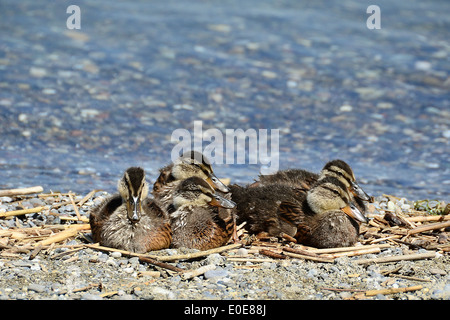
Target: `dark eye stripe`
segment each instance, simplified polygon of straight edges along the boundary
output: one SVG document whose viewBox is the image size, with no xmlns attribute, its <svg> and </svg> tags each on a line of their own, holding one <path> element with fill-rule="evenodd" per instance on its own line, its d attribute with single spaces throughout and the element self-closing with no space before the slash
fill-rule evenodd
<svg viewBox="0 0 450 320">
<path fill-rule="evenodd" d="M 340 197 L 341 197 L 341 196 L 340 192 L 333 188 L 323 185 L 322 188 L 326 189 L 333 192 L 335 194 Z"/>
</svg>

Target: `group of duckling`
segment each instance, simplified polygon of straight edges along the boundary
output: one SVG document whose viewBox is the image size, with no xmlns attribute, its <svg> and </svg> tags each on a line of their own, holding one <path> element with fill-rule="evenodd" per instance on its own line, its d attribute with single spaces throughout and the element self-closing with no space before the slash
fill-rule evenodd
<svg viewBox="0 0 450 320">
<path fill-rule="evenodd" d="M 290 169 L 278 172 L 272 175 L 261 175 L 258 180 L 247 186 L 234 185 L 225 186 L 216 176 L 209 161 L 199 152 L 191 151 L 184 154 L 172 163 L 161 169 L 150 196 L 144 170 L 139 167 L 129 167 L 118 183 L 118 194 L 110 196 L 90 210 L 89 218 L 93 240 L 105 246 L 140 253 L 168 248 L 178 248 L 183 247 L 204 250 L 220 247 L 231 241 L 239 241 L 236 234 L 236 225 L 245 223 L 245 229 L 257 237 L 278 237 L 306 245 L 320 248 L 350 246 L 356 244 L 359 233 L 359 223 L 368 221 L 365 215 L 365 202 L 372 200 L 357 183 L 353 172 L 349 165 L 341 160 L 334 160 L 327 163 L 319 174 L 300 169 Z"/>
</svg>

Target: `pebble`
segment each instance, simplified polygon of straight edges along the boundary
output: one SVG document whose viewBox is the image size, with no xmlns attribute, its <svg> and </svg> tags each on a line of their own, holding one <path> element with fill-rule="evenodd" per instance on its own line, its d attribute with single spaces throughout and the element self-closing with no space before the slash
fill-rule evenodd
<svg viewBox="0 0 450 320">
<path fill-rule="evenodd" d="M 117 251 L 113 251 L 115 252 L 111 252 L 110 256 L 114 258 L 118 258 L 122 257 L 122 253 Z"/>
<path fill-rule="evenodd" d="M 40 293 L 44 292 L 48 289 L 44 286 L 39 284 L 31 284 L 28 286 L 28 290 L 33 291 Z"/>
<path fill-rule="evenodd" d="M 228 271 L 220 267 L 213 270 L 209 270 L 204 273 L 205 278 L 207 279 L 211 279 L 220 278 L 228 276 Z"/>
<path fill-rule="evenodd" d="M 47 75 L 47 70 L 43 68 L 35 67 L 31 67 L 29 71 L 30 75 L 34 77 L 43 77 Z"/>
<path fill-rule="evenodd" d="M 353 109 L 354 108 L 350 105 L 343 105 L 340 107 L 340 111 L 343 112 L 351 112 Z"/>
</svg>

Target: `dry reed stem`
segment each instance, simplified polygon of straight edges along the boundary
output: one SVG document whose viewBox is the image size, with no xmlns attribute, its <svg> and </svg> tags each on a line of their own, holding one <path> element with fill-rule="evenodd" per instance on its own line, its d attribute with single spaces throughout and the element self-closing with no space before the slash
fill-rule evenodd
<svg viewBox="0 0 450 320">
<path fill-rule="evenodd" d="M 311 256 L 299 254 L 294 253 L 286 251 L 284 254 L 289 257 L 301 259 L 314 261 L 319 262 L 330 263 L 334 262 L 334 259 L 327 258 L 321 257 L 318 256 L 318 257 Z"/>
<path fill-rule="evenodd" d="M 424 259 L 435 258 L 436 254 L 435 252 L 426 252 L 428 253 L 414 254 L 405 255 L 384 257 L 369 259 L 361 259 L 354 261 L 357 264 L 382 263 L 395 262 L 399 261 L 408 260 L 419 260 Z"/>
<path fill-rule="evenodd" d="M 415 285 L 417 286 L 413 286 L 402 288 L 392 288 L 373 290 L 369 290 L 365 292 L 365 295 L 368 296 L 374 296 L 378 294 L 384 294 L 382 295 L 390 294 L 401 293 L 405 292 L 421 290 L 424 287 L 421 285 Z"/>
<path fill-rule="evenodd" d="M 203 266 L 199 268 L 194 270 L 186 271 L 180 275 L 183 280 L 188 280 L 195 277 L 203 274 L 208 271 L 213 270 L 217 267 L 213 264 L 208 264 L 210 265 Z"/>
<path fill-rule="evenodd" d="M 81 220 L 81 216 L 78 209 L 77 205 L 75 203 L 73 198 L 71 194 L 69 192 L 69 195 L 68 195 L 73 207 L 77 217 L 79 221 Z"/>
<path fill-rule="evenodd" d="M 313 248 L 309 250 L 311 253 L 320 254 L 329 254 L 333 253 L 350 252 L 361 250 L 366 250 L 370 248 L 379 248 L 379 249 L 391 247 L 391 245 L 387 244 L 380 244 L 376 245 L 368 245 L 356 246 L 344 247 L 328 248 L 316 249 L 318 248 Z"/>
<path fill-rule="evenodd" d="M 18 188 L 14 189 L 0 190 L 0 197 L 7 196 L 11 197 L 12 196 L 24 195 L 29 194 L 39 193 L 43 191 L 43 187 L 41 186 L 33 186 L 35 187 Z"/>
<path fill-rule="evenodd" d="M 43 246 L 62 241 L 77 235 L 79 231 L 85 230 L 89 230 L 91 225 L 87 224 L 76 224 L 78 225 L 73 225 L 62 231 L 48 238 L 37 243 L 35 246 L 41 245 Z"/>
<path fill-rule="evenodd" d="M 445 221 L 450 220 L 450 215 L 435 215 L 431 216 L 420 216 L 406 217 L 405 219 L 412 222 L 421 222 L 440 221 Z"/>
<path fill-rule="evenodd" d="M 160 261 L 164 261 L 166 262 L 170 261 L 183 260 L 195 259 L 197 258 L 206 256 L 215 253 L 219 253 L 236 248 L 240 247 L 243 245 L 240 243 L 236 243 L 228 245 L 208 250 L 185 254 L 180 255 L 168 256 L 157 256 L 156 259 Z"/>
<path fill-rule="evenodd" d="M 446 222 L 436 223 L 428 224 L 421 226 L 415 228 L 408 231 L 408 235 L 410 235 L 427 231 L 430 231 L 448 227 L 450 227 L 450 221 L 448 221 Z"/>
<path fill-rule="evenodd" d="M 27 214 L 32 213 L 37 213 L 41 211 L 46 208 L 44 206 L 40 206 L 38 207 L 27 209 L 18 210 L 5 212 L 4 213 L 0 213 L 0 218 L 15 216 Z"/>
</svg>

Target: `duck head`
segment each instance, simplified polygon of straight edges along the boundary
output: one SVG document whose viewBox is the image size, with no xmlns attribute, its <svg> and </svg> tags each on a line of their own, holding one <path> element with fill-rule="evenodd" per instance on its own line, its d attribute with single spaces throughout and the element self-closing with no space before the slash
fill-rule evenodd
<svg viewBox="0 0 450 320">
<path fill-rule="evenodd" d="M 173 201 L 173 205 L 175 209 L 187 204 L 202 206 L 213 206 L 231 209 L 234 208 L 236 204 L 232 201 L 225 198 L 215 193 L 214 189 L 203 179 L 199 177 L 193 177 L 183 180 L 176 190 L 174 194 Z"/>
<path fill-rule="evenodd" d="M 145 179 L 145 173 L 143 169 L 139 167 L 129 167 L 125 172 L 123 176 L 118 183 L 118 189 L 121 196 L 123 200 L 126 204 L 127 214 L 128 219 L 132 222 L 135 223 L 139 221 L 141 216 L 142 208 L 142 201 L 147 197 L 149 189 L 148 185 Z"/>
<path fill-rule="evenodd" d="M 199 177 L 203 179 L 209 183 L 213 189 L 226 193 L 230 191 L 215 175 L 213 171 L 210 163 L 206 157 L 204 157 L 202 153 L 195 151 L 190 151 L 185 153 L 180 157 L 174 161 L 174 165 L 172 169 L 172 174 L 176 180 L 183 180 L 194 176 Z"/>
<path fill-rule="evenodd" d="M 319 180 L 328 177 L 334 177 L 341 181 L 355 197 L 365 201 L 372 201 L 372 199 L 359 185 L 356 181 L 353 171 L 347 163 L 342 160 L 337 159 L 331 161 L 326 164 L 320 173 Z"/>
<path fill-rule="evenodd" d="M 307 203 L 314 213 L 319 214 L 325 214 L 329 211 L 340 210 L 355 220 L 368 223 L 368 219 L 361 212 L 351 201 L 351 197 L 348 191 L 348 187 L 338 179 L 334 177 L 326 177 L 320 180 L 307 192 Z"/>
</svg>

